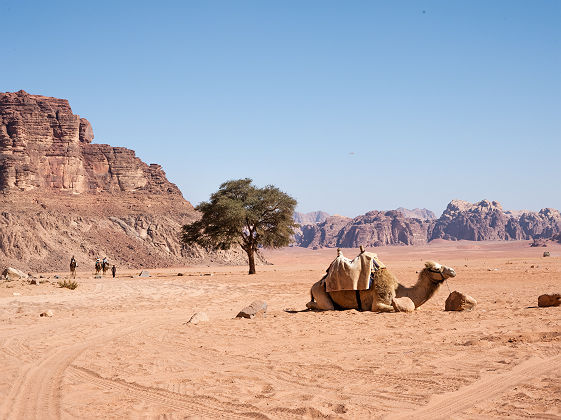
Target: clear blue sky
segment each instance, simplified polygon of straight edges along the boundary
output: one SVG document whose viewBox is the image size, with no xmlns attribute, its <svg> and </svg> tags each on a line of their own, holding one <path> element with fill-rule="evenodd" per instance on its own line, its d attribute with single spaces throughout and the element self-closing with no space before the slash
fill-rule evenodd
<svg viewBox="0 0 561 420">
<path fill-rule="evenodd" d="M 505 209 L 561 208 L 561 1 L 473 1 L 157 1 L 76 2 L 0 0 L 2 51 L 0 61 L 0 91 L 20 91 L 69 99 L 73 111 L 92 122 L 96 142 L 133 148 L 144 161 L 162 164 L 170 180 L 180 187 L 185 197 L 194 204 L 206 199 L 224 180 L 249 177 L 258 185 L 274 184 L 298 199 L 300 211 L 322 210 L 352 217 L 373 209 L 425 207 L 440 213 L 451 199 L 478 201 L 485 198 L 500 201 Z"/>
</svg>

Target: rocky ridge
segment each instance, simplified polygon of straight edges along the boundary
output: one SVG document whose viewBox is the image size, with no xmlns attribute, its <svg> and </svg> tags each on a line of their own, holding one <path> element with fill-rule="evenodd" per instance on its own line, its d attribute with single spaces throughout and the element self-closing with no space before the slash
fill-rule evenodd
<svg viewBox="0 0 561 420">
<path fill-rule="evenodd" d="M 354 218 L 329 218 L 323 223 L 301 226 L 301 236 L 296 239 L 296 245 L 306 247 L 344 247 L 422 244 L 435 239 L 458 240 L 517 240 L 548 239 L 561 241 L 561 214 L 557 210 L 548 208 L 535 212 L 526 211 L 518 212 L 504 211 L 498 202 L 485 200 L 475 203 L 458 200 L 452 200 L 439 219 L 422 219 L 414 217 L 406 217 L 403 211 L 399 210 L 382 212 L 373 211 Z"/>
<path fill-rule="evenodd" d="M 79 262 L 78 270 L 93 265 L 94 258 L 106 256 L 120 267 L 159 267 L 197 263 L 245 263 L 243 251 L 209 252 L 196 247 L 184 247 L 178 238 L 181 226 L 196 219 L 198 214 L 175 185 L 168 181 L 160 165 L 143 163 L 130 149 L 102 144 L 93 144 L 94 133 L 91 124 L 84 118 L 74 115 L 67 100 L 27 94 L 24 90 L 14 93 L 0 93 L 0 265 L 12 265 L 23 269 L 41 271 L 66 269 L 72 254 Z"/>
</svg>

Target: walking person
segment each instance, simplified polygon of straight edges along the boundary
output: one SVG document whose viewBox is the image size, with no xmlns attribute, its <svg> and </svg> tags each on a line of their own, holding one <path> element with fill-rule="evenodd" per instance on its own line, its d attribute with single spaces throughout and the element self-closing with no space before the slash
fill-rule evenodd
<svg viewBox="0 0 561 420">
<path fill-rule="evenodd" d="M 114 264 L 111 269 L 113 279 L 114 277 L 115 279 L 116 271 L 116 267 Z"/>
<path fill-rule="evenodd" d="M 72 278 L 76 279 L 76 269 L 77 265 L 78 265 L 76 260 L 75 260 L 74 256 L 72 256 L 70 262 L 70 269 Z"/>
</svg>

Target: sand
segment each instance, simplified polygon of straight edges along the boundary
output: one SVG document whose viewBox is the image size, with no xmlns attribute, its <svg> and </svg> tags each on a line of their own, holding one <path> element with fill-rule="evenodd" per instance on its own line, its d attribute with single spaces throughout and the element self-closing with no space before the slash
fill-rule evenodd
<svg viewBox="0 0 561 420">
<path fill-rule="evenodd" d="M 309 418 L 431 418 L 469 419 L 495 417 L 561 419 L 561 307 L 537 308 L 538 294 L 561 291 L 561 246 L 548 246 L 552 257 L 542 258 L 543 248 L 529 248 L 528 242 L 484 243 L 438 241 L 426 246 L 373 249 L 404 285 L 413 284 L 425 260 L 432 259 L 455 268 L 458 276 L 448 281 L 449 287 L 477 298 L 478 306 L 473 312 L 444 312 L 444 302 L 450 291 L 445 283 L 433 298 L 415 313 L 325 312 L 287 312 L 283 309 L 305 310 L 311 284 L 320 278 L 337 251 L 289 248 L 265 253 L 272 265 L 258 266 L 258 275 L 248 276 L 245 267 L 196 267 L 150 270 L 151 278 L 137 278 L 138 271 L 119 272 L 117 278 L 94 279 L 92 272 L 78 272 L 79 288 L 72 290 L 57 288 L 52 273 L 42 274 L 49 282 L 34 286 L 17 282 L 0 283 L 0 419 L 189 418 L 268 418 L 272 419 Z M 267 317 L 259 319 L 233 319 L 240 309 L 257 299 L 268 302 Z M 194 325 L 186 323 L 195 312 L 205 311 L 211 321 Z M 355 257 L 357 250 L 343 250 L 346 256 Z M 50 308 L 54 317 L 38 316 Z"/>
</svg>

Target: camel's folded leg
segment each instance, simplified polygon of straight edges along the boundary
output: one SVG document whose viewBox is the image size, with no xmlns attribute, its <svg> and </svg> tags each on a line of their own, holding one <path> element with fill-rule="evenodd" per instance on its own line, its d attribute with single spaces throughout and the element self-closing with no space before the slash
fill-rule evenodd
<svg viewBox="0 0 561 420">
<path fill-rule="evenodd" d="M 399 298 L 394 298 L 392 301 L 392 306 L 395 310 L 397 312 L 412 312 L 415 310 L 415 306 L 412 300 L 408 297 L 401 297 Z"/>
<path fill-rule="evenodd" d="M 332 300 L 327 292 L 326 293 L 325 287 L 322 281 L 318 281 L 312 286 L 311 291 L 312 298 L 306 305 L 306 307 L 312 310 L 320 311 L 325 310 L 334 310 L 335 308 Z"/>
<path fill-rule="evenodd" d="M 394 308 L 392 305 L 388 305 L 384 303 L 378 302 L 374 302 L 372 306 L 372 312 L 394 312 Z"/>
</svg>

